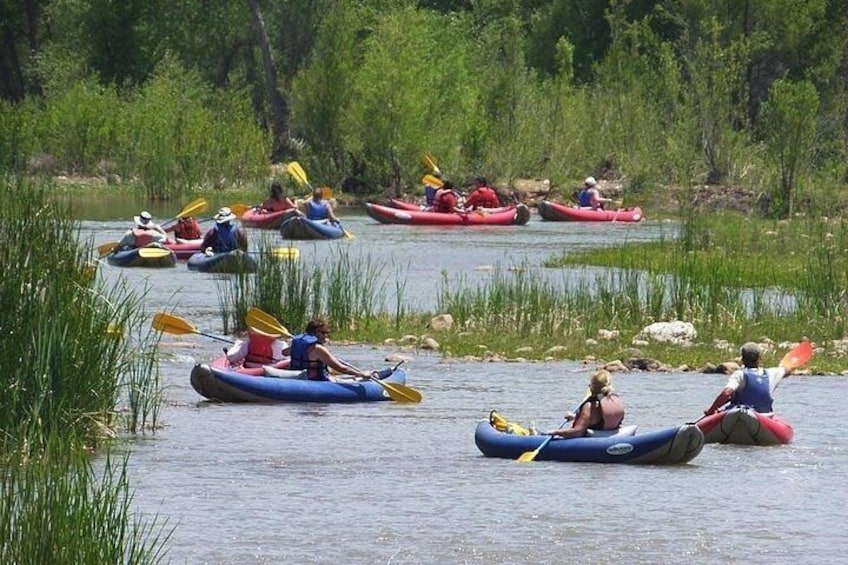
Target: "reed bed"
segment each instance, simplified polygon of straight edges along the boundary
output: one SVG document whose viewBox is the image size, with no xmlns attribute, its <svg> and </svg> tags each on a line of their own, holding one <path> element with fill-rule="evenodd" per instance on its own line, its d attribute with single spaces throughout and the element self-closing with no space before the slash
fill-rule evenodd
<svg viewBox="0 0 848 565">
<path fill-rule="evenodd" d="M 116 463 L 107 456 L 113 439 L 122 432 L 138 432 L 154 428 L 159 404 L 159 383 L 153 370 L 156 344 L 150 332 L 142 333 L 140 298 L 122 285 L 107 289 L 89 259 L 91 244 L 79 243 L 79 230 L 66 211 L 49 199 L 50 185 L 35 185 L 18 178 L 4 178 L 0 185 L 0 210 L 4 219 L 0 226 L 0 258 L 6 270 L 0 292 L 0 378 L 4 393 L 0 398 L 0 460 L 2 464 L 0 519 L 0 563 L 92 563 L 113 562 L 152 563 L 161 560 L 160 542 L 166 540 L 134 520 L 125 478 L 125 463 Z M 92 453 L 106 450 L 106 460 L 92 458 Z M 97 477 L 92 460 L 105 474 Z"/>
</svg>

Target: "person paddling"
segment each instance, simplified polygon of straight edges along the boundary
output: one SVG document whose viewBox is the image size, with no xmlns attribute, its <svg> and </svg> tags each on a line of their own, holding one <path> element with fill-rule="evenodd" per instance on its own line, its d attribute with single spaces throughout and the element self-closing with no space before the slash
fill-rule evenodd
<svg viewBox="0 0 848 565">
<path fill-rule="evenodd" d="M 236 217 L 229 207 L 221 207 L 214 218 L 216 224 L 204 236 L 201 247 L 208 256 L 214 253 L 225 253 L 239 249 L 246 251 L 248 247 L 247 237 L 244 231 L 240 228 L 236 222 Z"/>
<path fill-rule="evenodd" d="M 358 379 L 368 380 L 373 373 L 361 371 L 343 363 L 330 352 L 326 345 L 331 332 L 327 321 L 320 317 L 316 317 L 309 321 L 303 333 L 293 336 L 290 347 L 283 350 L 283 355 L 290 355 L 289 370 L 307 370 L 307 379 L 324 381 L 333 380 L 328 373 L 330 369 L 342 374 L 346 374 Z"/>
<path fill-rule="evenodd" d="M 575 413 L 566 413 L 566 419 L 572 422 L 571 428 L 553 430 L 547 433 L 555 438 L 572 438 L 585 436 L 589 430 L 613 430 L 619 428 L 625 415 L 624 405 L 619 396 L 614 390 L 610 373 L 605 370 L 599 370 L 592 374 L 589 384 L 590 394 L 582 403 Z"/>
<path fill-rule="evenodd" d="M 123 250 L 128 249 L 144 247 L 151 245 L 160 245 L 166 242 L 168 238 L 164 229 L 158 224 L 154 222 L 151 214 L 147 211 L 141 211 L 139 215 L 134 217 L 134 227 L 126 232 L 118 243 L 117 249 Z"/>
</svg>

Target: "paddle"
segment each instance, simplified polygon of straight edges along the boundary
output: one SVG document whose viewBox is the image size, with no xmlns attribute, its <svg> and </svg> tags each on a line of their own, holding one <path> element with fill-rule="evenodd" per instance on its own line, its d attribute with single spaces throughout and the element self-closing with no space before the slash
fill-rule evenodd
<svg viewBox="0 0 848 565">
<path fill-rule="evenodd" d="M 428 152 L 425 152 L 422 156 L 422 163 L 429 169 L 434 173 L 442 174 L 437 165 L 435 158 Z"/>
<path fill-rule="evenodd" d="M 232 344 L 234 340 L 211 334 L 199 330 L 186 320 L 177 316 L 163 312 L 155 313 L 152 323 L 152 327 L 159 331 L 176 335 L 193 334 L 198 334 L 220 341 Z"/>
<path fill-rule="evenodd" d="M 398 383 L 388 383 L 374 376 L 374 373 L 369 373 L 369 379 L 382 386 L 392 400 L 403 403 L 420 403 L 423 397 L 419 391 L 411 387 Z M 356 370 L 361 372 L 361 370 L 346 362 L 341 361 L 346 365 Z M 404 362 L 400 361 L 396 366 L 391 369 L 392 373 Z"/>
<path fill-rule="evenodd" d="M 305 171 L 301 165 L 296 161 L 292 161 L 286 165 L 286 169 L 296 181 L 296 182 L 302 186 L 306 186 L 311 191 L 314 189 L 309 181 Z M 355 239 L 355 236 L 339 224 L 342 229 L 345 238 L 351 240 Z M 323 198 L 329 198 L 326 195 L 326 187 L 321 189 Z M 332 191 L 330 191 L 330 196 L 332 196 Z"/>
<path fill-rule="evenodd" d="M 813 357 L 813 349 L 811 343 L 805 340 L 786 354 L 780 362 L 780 366 L 786 370 L 790 371 L 802 366 L 808 362 Z"/>
<path fill-rule="evenodd" d="M 532 462 L 553 438 L 553 435 L 548 435 L 536 449 L 532 451 L 522 453 L 517 462 Z M 591 390 L 587 388 L 587 394 L 582 400 L 578 402 L 572 412 L 576 412 L 585 401 L 591 394 Z M 557 429 L 561 428 L 570 420 L 567 416 L 559 425 Z"/>
<path fill-rule="evenodd" d="M 112 241 L 99 245 L 96 249 L 100 257 L 102 257 L 109 254 L 113 251 L 119 246 L 118 242 Z"/>
<path fill-rule="evenodd" d="M 292 335 L 286 327 L 285 327 L 273 316 L 256 307 L 250 306 L 246 315 L 246 324 L 268 334 L 281 335 L 285 337 L 291 337 Z"/>
<path fill-rule="evenodd" d="M 235 203 L 229 206 L 233 214 L 240 218 L 244 213 L 254 207 L 246 204 L 240 203 Z M 208 222 L 214 220 L 214 216 L 212 217 L 203 218 L 198 220 L 199 223 L 203 223 Z"/>
<path fill-rule="evenodd" d="M 208 202 L 203 198 L 199 198 L 186 205 L 183 209 L 178 212 L 176 216 L 165 221 L 162 225 L 163 227 L 167 224 L 174 222 L 181 218 L 199 214 L 205 211 L 208 206 Z"/>
<path fill-rule="evenodd" d="M 444 183 L 442 180 L 437 177 L 430 174 L 422 176 L 422 184 L 428 185 L 437 188 L 443 187 Z"/>
<path fill-rule="evenodd" d="M 138 255 L 143 258 L 151 259 L 155 259 L 167 257 L 173 253 L 171 250 L 163 248 L 155 247 L 143 247 L 138 249 Z"/>
</svg>

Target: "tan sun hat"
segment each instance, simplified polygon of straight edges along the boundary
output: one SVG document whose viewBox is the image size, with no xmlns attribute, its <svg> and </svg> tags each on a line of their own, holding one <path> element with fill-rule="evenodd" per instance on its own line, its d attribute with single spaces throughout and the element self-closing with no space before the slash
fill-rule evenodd
<svg viewBox="0 0 848 565">
<path fill-rule="evenodd" d="M 134 221 L 137 227 L 144 228 L 148 227 L 152 220 L 152 215 L 147 211 L 142 211 L 138 216 L 134 216 Z"/>
<path fill-rule="evenodd" d="M 229 222 L 236 219 L 236 217 L 229 207 L 221 207 L 214 218 L 216 223 L 220 224 Z"/>
</svg>

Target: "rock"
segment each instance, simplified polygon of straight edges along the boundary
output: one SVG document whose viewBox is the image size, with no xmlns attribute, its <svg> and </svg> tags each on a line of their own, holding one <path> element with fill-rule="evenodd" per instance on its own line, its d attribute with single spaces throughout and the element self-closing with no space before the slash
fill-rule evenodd
<svg viewBox="0 0 848 565">
<path fill-rule="evenodd" d="M 430 337 L 424 337 L 421 341 L 421 346 L 420 344 L 421 349 L 427 350 L 431 350 L 436 351 L 440 349 L 440 344 L 434 339 Z"/>
<path fill-rule="evenodd" d="M 402 361 L 405 362 L 411 362 L 413 359 L 413 357 L 394 352 L 387 355 L 384 360 L 387 362 L 393 363 L 395 364 Z"/>
<path fill-rule="evenodd" d="M 448 314 L 441 314 L 432 318 L 429 324 L 429 328 L 434 331 L 442 331 L 449 330 L 453 325 L 454 321 L 452 315 Z"/>
<path fill-rule="evenodd" d="M 660 362 L 654 359 L 646 358 L 630 358 L 623 364 L 629 369 L 637 369 L 645 371 L 658 371 L 662 366 Z"/>
<path fill-rule="evenodd" d="M 404 345 L 409 345 L 418 344 L 419 340 L 418 336 L 409 334 L 402 336 L 398 342 L 399 344 Z"/>
<path fill-rule="evenodd" d="M 727 361 L 719 364 L 716 368 L 715 372 L 723 374 L 730 374 L 739 369 L 741 367 L 734 361 Z"/>
<path fill-rule="evenodd" d="M 604 365 L 602 368 L 610 372 L 620 372 L 627 371 L 628 367 L 624 363 L 619 360 L 615 360 Z"/>
<path fill-rule="evenodd" d="M 670 322 L 657 322 L 645 327 L 636 338 L 652 340 L 657 342 L 668 343 L 679 345 L 690 344 L 697 335 L 694 325 L 688 322 L 678 321 Z"/>
<path fill-rule="evenodd" d="M 533 347 L 529 346 L 524 346 L 518 348 L 513 351 L 516 353 L 530 353 L 534 350 Z"/>
<path fill-rule="evenodd" d="M 559 353 L 564 353 L 568 349 L 564 346 L 557 345 L 550 348 L 545 352 L 545 355 L 549 355 L 552 356 Z"/>
<path fill-rule="evenodd" d="M 600 343 L 598 341 L 592 338 L 587 338 L 584 343 L 589 346 L 596 346 Z"/>
<path fill-rule="evenodd" d="M 598 329 L 598 338 L 604 340 L 609 341 L 616 340 L 620 335 L 620 330 L 616 330 Z"/>
</svg>

